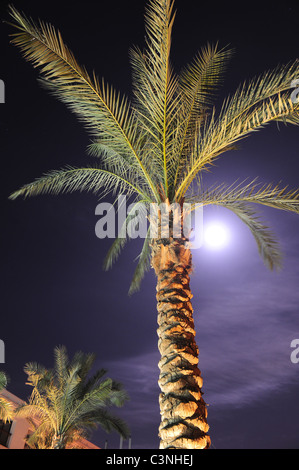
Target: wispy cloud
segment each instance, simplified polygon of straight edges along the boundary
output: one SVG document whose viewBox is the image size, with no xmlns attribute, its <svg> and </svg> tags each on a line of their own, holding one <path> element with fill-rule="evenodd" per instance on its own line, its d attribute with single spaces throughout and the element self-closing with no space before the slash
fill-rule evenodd
<svg viewBox="0 0 299 470">
<path fill-rule="evenodd" d="M 287 258 L 287 268 L 279 274 L 270 273 L 259 266 L 252 272 L 239 275 L 230 271 L 227 276 L 223 278 L 219 288 L 209 289 L 206 282 L 202 278 L 202 307 L 199 315 L 195 315 L 196 319 L 200 352 L 200 362 L 204 371 L 204 383 L 208 400 L 216 406 L 229 405 L 240 406 L 263 398 L 268 394 L 298 381 L 298 370 L 290 360 L 290 343 L 293 338 L 299 337 L 299 295 L 298 288 L 299 268 L 295 259 Z M 220 281 L 215 272 L 215 286 Z"/>
</svg>

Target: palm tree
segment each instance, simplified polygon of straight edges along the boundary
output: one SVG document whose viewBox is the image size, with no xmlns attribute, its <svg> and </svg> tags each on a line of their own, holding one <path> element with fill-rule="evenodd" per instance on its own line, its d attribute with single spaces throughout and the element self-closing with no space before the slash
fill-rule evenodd
<svg viewBox="0 0 299 470">
<path fill-rule="evenodd" d="M 94 354 L 87 354 L 79 352 L 74 355 L 73 359 L 69 360 L 65 347 L 56 347 L 54 351 L 54 369 L 48 370 L 36 363 L 27 363 L 24 369 L 28 377 L 28 382 L 33 388 L 29 401 L 16 409 L 16 416 L 27 418 L 33 426 L 33 432 L 28 439 L 28 446 L 35 448 L 46 448 L 63 449 L 67 447 L 74 447 L 74 442 L 81 436 L 85 435 L 85 430 L 94 429 L 99 425 L 107 432 L 115 430 L 124 437 L 128 437 L 128 429 L 123 420 L 112 415 L 107 409 L 112 406 L 122 406 L 128 397 L 120 384 L 109 378 L 102 380 L 107 371 L 103 369 L 97 371 L 89 378 L 89 374 L 94 364 L 95 358 Z"/>
<path fill-rule="evenodd" d="M 232 51 L 226 47 L 222 49 L 209 44 L 201 49 L 195 59 L 178 74 L 172 68 L 170 58 L 172 30 L 175 16 L 173 0 L 148 0 L 145 14 L 146 40 L 144 50 L 134 47 L 130 53 L 133 76 L 133 96 L 131 101 L 79 65 L 57 30 L 51 25 L 41 22 L 36 24 L 14 9 L 10 9 L 16 29 L 11 42 L 20 48 L 25 58 L 40 70 L 42 84 L 73 111 L 85 125 L 91 137 L 89 153 L 96 158 L 96 162 L 79 168 L 69 166 L 49 173 L 13 193 L 10 198 L 34 196 L 44 193 L 54 194 L 78 191 L 89 191 L 97 195 L 110 194 L 116 198 L 118 194 L 125 194 L 133 202 L 123 229 L 142 202 L 147 209 L 153 204 L 166 204 L 170 210 L 174 203 L 180 206 L 189 203 L 193 211 L 199 206 L 216 205 L 225 207 L 234 213 L 246 224 L 256 240 L 260 254 L 270 270 L 280 266 L 280 253 L 274 236 L 256 214 L 253 203 L 298 213 L 299 209 L 298 190 L 291 191 L 275 184 L 263 184 L 255 181 L 227 186 L 223 185 L 207 188 L 203 184 L 203 174 L 225 152 L 235 149 L 238 141 L 275 120 L 299 125 L 299 106 L 290 99 L 291 82 L 299 76 L 298 62 L 277 68 L 243 84 L 230 96 L 225 99 L 218 112 L 213 105 L 213 98 L 220 85 Z M 161 448 L 207 448 L 211 445 L 208 430 L 206 405 L 202 396 L 202 379 L 198 364 L 198 348 L 196 344 L 190 286 L 190 274 L 192 270 L 192 257 L 189 237 L 183 234 L 178 238 L 170 231 L 168 236 L 152 237 L 148 230 L 138 261 L 129 292 L 137 290 L 146 271 L 153 266 L 157 279 L 157 297 L 159 349 L 161 353 L 159 383 L 161 390 L 160 398 L 161 422 L 159 430 Z M 129 237 L 122 235 L 115 239 L 104 262 L 105 270 L 112 266 Z M 159 231 L 164 227 L 164 219 L 159 216 L 158 223 Z"/>
<path fill-rule="evenodd" d="M 7 387 L 8 379 L 6 374 L 2 371 L 0 371 L 0 420 L 4 422 L 5 423 L 12 420 L 13 419 L 14 411 L 12 404 L 9 400 L 7 400 L 2 396 L 1 395 L 2 390 L 6 388 Z"/>
</svg>

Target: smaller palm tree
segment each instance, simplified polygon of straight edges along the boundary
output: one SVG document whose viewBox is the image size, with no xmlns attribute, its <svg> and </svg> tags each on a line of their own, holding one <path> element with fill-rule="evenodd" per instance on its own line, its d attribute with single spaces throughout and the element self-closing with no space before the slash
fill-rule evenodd
<svg viewBox="0 0 299 470">
<path fill-rule="evenodd" d="M 0 420 L 4 422 L 5 423 L 12 420 L 13 418 L 14 410 L 11 402 L 7 400 L 2 396 L 1 395 L 2 390 L 6 388 L 7 387 L 8 379 L 7 375 L 2 371 L 0 371 Z"/>
<path fill-rule="evenodd" d="M 95 355 L 78 352 L 74 355 L 73 360 L 69 360 L 65 346 L 54 348 L 54 369 L 48 370 L 38 363 L 26 363 L 24 370 L 28 377 L 28 382 L 33 388 L 29 401 L 17 408 L 16 415 L 28 419 L 33 425 L 33 433 L 27 439 L 29 447 L 40 448 L 62 449 L 75 447 L 79 437 L 86 436 L 87 431 L 95 428 L 99 425 L 107 432 L 115 430 L 126 439 L 129 433 L 126 423 L 109 412 L 108 408 L 114 405 L 118 407 L 122 406 L 128 397 L 121 384 L 109 378 L 103 379 L 107 371 L 103 369 L 97 371 L 89 378 L 90 373 L 95 361 Z"/>
</svg>

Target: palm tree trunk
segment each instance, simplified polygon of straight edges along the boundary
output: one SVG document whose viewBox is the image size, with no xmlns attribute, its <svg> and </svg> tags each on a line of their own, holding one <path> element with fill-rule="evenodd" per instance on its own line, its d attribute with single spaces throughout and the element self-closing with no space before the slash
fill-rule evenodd
<svg viewBox="0 0 299 470">
<path fill-rule="evenodd" d="M 189 286 L 192 263 L 191 251 L 185 238 L 175 239 L 171 237 L 167 239 L 155 239 L 152 243 L 152 266 L 155 270 L 157 278 L 157 297 L 159 350 L 161 354 L 161 359 L 159 363 L 160 374 L 159 381 L 161 392 L 159 399 L 161 416 L 161 423 L 159 428 L 160 448 L 189 449 L 207 449 L 210 445 L 210 438 L 207 434 L 209 427 L 206 420 L 207 416 L 207 408 L 202 396 L 202 380 L 200 371 L 198 367 L 198 348 L 195 341 L 193 310 L 191 302 L 192 295 Z"/>
<path fill-rule="evenodd" d="M 62 435 L 58 436 L 57 435 L 54 439 L 53 445 L 53 449 L 65 449 L 66 445 L 65 441 L 65 437 Z"/>
</svg>

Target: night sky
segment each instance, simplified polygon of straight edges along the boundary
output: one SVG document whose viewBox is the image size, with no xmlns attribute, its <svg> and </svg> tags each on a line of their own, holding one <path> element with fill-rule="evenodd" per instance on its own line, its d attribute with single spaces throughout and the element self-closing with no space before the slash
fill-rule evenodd
<svg viewBox="0 0 299 470">
<path fill-rule="evenodd" d="M 112 270 L 107 273 L 102 270 L 103 258 L 112 241 L 98 239 L 95 234 L 97 197 L 86 194 L 74 194 L 55 197 L 43 196 L 26 200 L 8 201 L 9 194 L 47 171 L 69 165 L 77 166 L 92 161 L 85 152 L 90 138 L 75 116 L 63 105 L 41 88 L 37 81 L 38 73 L 9 42 L 10 26 L 0 24 L 1 46 L 0 77 L 6 84 L 5 104 L 0 104 L 1 198 L 1 308 L 0 337 L 5 343 L 6 361 L 0 366 L 10 377 L 9 391 L 24 399 L 30 394 L 23 368 L 26 362 L 36 361 L 48 367 L 53 365 L 53 348 L 63 343 L 71 356 L 78 350 L 97 353 L 96 368 L 108 368 L 108 375 L 124 383 L 131 400 L 117 413 L 127 421 L 131 429 L 133 449 L 158 449 L 159 407 L 157 329 L 154 274 L 151 270 L 144 279 L 140 292 L 129 298 L 127 294 L 141 241 L 131 241 Z M 283 269 L 278 273 L 268 271 L 259 256 L 255 241 L 247 228 L 230 212 L 212 207 L 204 211 L 204 223 L 221 220 L 230 232 L 229 244 L 220 250 L 204 247 L 193 252 L 194 270 L 191 286 L 194 296 L 193 301 L 205 401 L 209 404 L 209 420 L 212 445 L 215 449 L 299 448 L 299 365 L 290 361 L 290 342 L 299 336 L 299 216 L 259 207 L 260 214 L 276 233 L 284 255 Z M 208 42 L 233 46 L 235 51 L 218 101 L 235 90 L 240 82 L 299 57 L 298 25 L 299 19 L 299 2 L 238 2 L 237 7 L 231 2 L 216 3 L 187 0 L 176 0 L 178 11 L 173 36 L 172 61 L 177 71 L 189 63 L 200 48 Z M 128 54 L 131 45 L 143 46 L 145 0 L 72 2 L 62 1 L 14 0 L 13 5 L 35 19 L 40 18 L 55 25 L 79 62 L 126 94 L 131 92 L 131 73 Z M 295 189 L 299 183 L 299 127 L 272 124 L 242 142 L 239 151 L 226 153 L 218 161 L 213 173 L 205 175 L 204 183 L 230 183 L 237 179 L 259 177 L 262 182 L 282 182 Z M 119 437 L 115 432 L 107 436 L 99 430 L 90 440 L 102 448 L 107 437 L 110 449 L 119 447 Z M 1 1 L 1 19 L 8 19 L 5 1 Z"/>
</svg>

